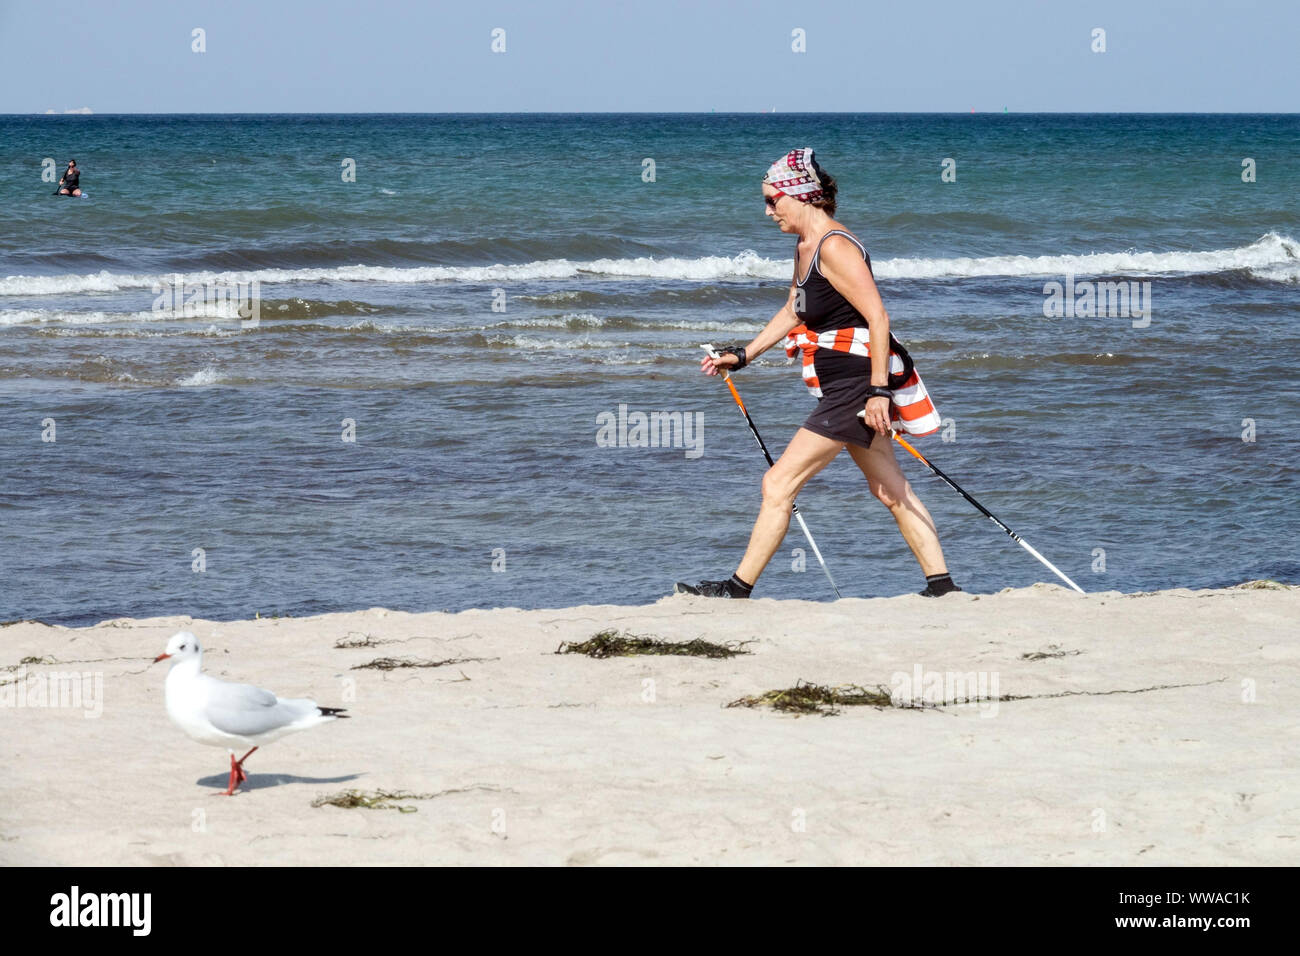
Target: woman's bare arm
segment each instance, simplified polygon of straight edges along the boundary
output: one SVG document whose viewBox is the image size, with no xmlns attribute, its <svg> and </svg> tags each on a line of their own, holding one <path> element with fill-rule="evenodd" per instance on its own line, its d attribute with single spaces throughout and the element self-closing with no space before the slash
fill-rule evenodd
<svg viewBox="0 0 1300 956">
<path fill-rule="evenodd" d="M 802 322 L 794 312 L 794 291 L 792 290 L 789 300 L 769 321 L 766 325 L 746 347 L 747 359 L 752 360 L 785 338 L 788 333 Z"/>
<path fill-rule="evenodd" d="M 792 278 L 786 303 L 769 321 L 753 340 L 745 347 L 747 361 L 751 361 L 780 341 L 801 322 L 794 310 L 794 306 L 798 290 L 797 283 L 798 264 L 796 260 L 795 267 L 795 278 Z M 726 354 L 718 361 L 707 357 L 702 362 L 702 370 L 709 374 L 716 374 L 719 368 L 734 366 L 738 363 L 737 356 Z"/>
</svg>

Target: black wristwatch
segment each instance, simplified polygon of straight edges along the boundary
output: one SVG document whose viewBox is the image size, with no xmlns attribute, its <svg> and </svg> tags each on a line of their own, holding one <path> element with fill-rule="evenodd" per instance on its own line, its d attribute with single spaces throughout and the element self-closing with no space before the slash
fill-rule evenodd
<svg viewBox="0 0 1300 956">
<path fill-rule="evenodd" d="M 892 401 L 893 397 L 893 391 L 888 388 L 880 386 L 869 385 L 867 392 L 869 398 L 876 397 L 883 397 Z"/>
</svg>

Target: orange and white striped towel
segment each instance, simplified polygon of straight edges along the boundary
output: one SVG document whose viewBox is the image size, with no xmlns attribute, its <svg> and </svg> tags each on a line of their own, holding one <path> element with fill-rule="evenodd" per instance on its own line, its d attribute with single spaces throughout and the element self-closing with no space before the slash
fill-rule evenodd
<svg viewBox="0 0 1300 956">
<path fill-rule="evenodd" d="M 799 325 L 788 333 L 785 342 L 786 353 L 790 358 L 802 350 L 802 377 L 811 394 L 816 397 L 823 397 L 815 367 L 815 355 L 819 347 L 869 358 L 869 329 L 853 327 L 830 330 L 820 333 L 812 332 L 804 325 Z M 891 419 L 910 435 L 927 435 L 940 429 L 941 420 L 918 373 L 914 368 L 901 387 L 893 390 L 894 396 L 891 406 Z M 899 354 L 891 351 L 889 371 L 891 375 L 901 374 L 906 367 Z"/>
</svg>

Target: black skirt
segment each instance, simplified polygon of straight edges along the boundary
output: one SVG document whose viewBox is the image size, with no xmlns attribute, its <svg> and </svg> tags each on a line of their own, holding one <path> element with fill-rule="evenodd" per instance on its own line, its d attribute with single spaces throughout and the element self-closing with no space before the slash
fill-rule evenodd
<svg viewBox="0 0 1300 956">
<path fill-rule="evenodd" d="M 877 433 L 856 415 L 865 408 L 870 384 L 869 378 L 856 376 L 821 384 L 823 396 L 802 427 L 829 439 L 868 448 Z"/>
</svg>

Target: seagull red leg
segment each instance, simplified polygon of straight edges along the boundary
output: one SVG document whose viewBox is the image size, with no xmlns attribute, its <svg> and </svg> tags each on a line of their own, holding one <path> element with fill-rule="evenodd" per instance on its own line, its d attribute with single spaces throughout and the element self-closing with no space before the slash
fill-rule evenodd
<svg viewBox="0 0 1300 956">
<path fill-rule="evenodd" d="M 234 766 L 238 774 L 238 782 L 242 783 L 246 781 L 247 777 L 242 768 L 243 762 L 254 752 L 259 748 L 256 746 L 249 750 Z M 232 759 L 233 761 L 233 752 Z"/>
<path fill-rule="evenodd" d="M 239 772 L 235 759 L 234 752 L 230 753 L 231 766 L 227 792 L 225 790 L 225 795 L 229 796 L 233 794 L 237 781 L 237 775 Z"/>
</svg>

